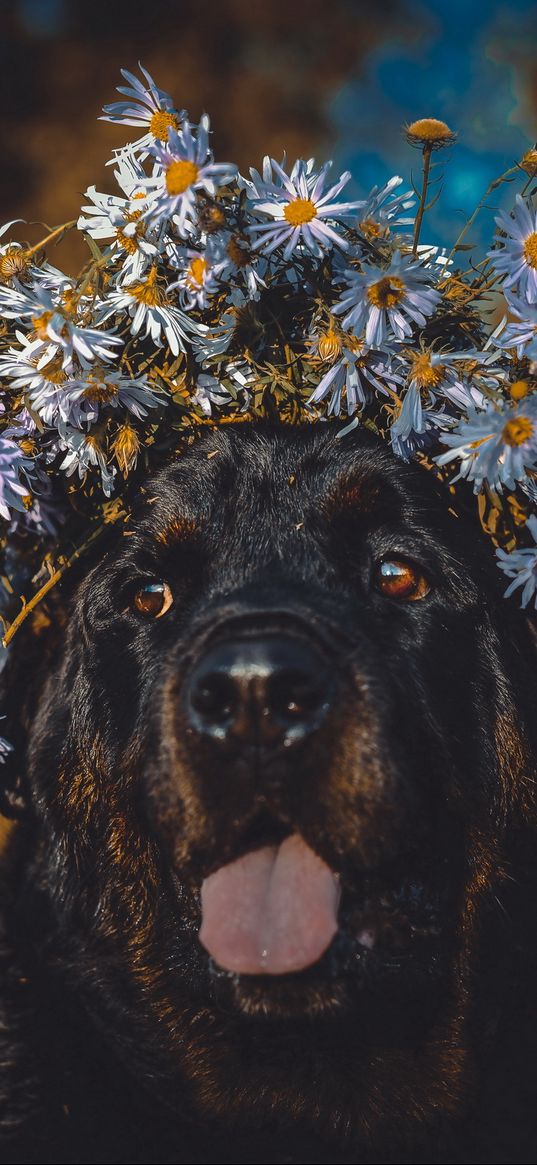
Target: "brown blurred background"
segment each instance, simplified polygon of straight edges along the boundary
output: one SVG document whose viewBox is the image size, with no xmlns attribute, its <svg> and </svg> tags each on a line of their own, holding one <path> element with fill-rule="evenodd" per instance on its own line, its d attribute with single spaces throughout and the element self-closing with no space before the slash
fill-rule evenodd
<svg viewBox="0 0 537 1165">
<path fill-rule="evenodd" d="M 54 225 L 77 216 L 81 194 L 91 182 L 101 189 L 113 189 L 112 175 L 104 166 L 114 147 L 139 134 L 135 131 L 96 120 L 103 104 L 115 99 L 120 66 L 135 70 L 139 58 L 164 90 L 171 92 L 179 108 L 186 106 L 195 122 L 203 111 L 210 112 L 218 158 L 236 160 L 242 168 L 258 163 L 264 151 L 280 156 L 286 148 L 290 157 L 329 150 L 328 100 L 385 34 L 387 19 L 394 32 L 404 33 L 400 0 L 387 0 L 376 13 L 371 6 L 336 0 L 269 0 L 179 0 L 173 4 L 155 0 L 139 6 L 129 0 L 56 3 L 40 2 L 8 5 L 2 28 L 2 140 L 3 178 L 0 194 L 0 218 L 22 217 Z M 86 253 L 79 239 L 63 245 L 62 259 L 72 269 Z"/>
</svg>

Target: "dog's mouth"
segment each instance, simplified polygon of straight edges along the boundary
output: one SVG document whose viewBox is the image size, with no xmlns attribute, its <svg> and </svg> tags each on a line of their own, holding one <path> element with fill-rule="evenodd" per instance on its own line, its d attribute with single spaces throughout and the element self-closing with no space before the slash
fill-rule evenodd
<svg viewBox="0 0 537 1165">
<path fill-rule="evenodd" d="M 328 948 L 338 930 L 337 916 L 341 894 L 340 878 L 298 833 L 291 833 L 281 841 L 253 849 L 218 869 L 203 880 L 201 888 L 202 923 L 199 937 L 202 944 L 222 969 L 243 975 L 279 975 L 300 972 L 317 963 Z"/>
<path fill-rule="evenodd" d="M 368 983 L 378 985 L 381 981 L 434 979 L 444 938 L 443 923 L 446 905 L 442 895 L 411 872 L 408 862 L 393 862 L 380 869 L 352 876 L 332 868 L 298 832 L 284 826 L 245 837 L 237 856 L 209 872 L 201 882 L 201 925 L 198 939 L 209 955 L 214 979 L 231 984 L 242 1011 L 267 1014 L 274 1010 L 311 1011 L 312 999 L 316 1013 L 333 1007 Z"/>
</svg>

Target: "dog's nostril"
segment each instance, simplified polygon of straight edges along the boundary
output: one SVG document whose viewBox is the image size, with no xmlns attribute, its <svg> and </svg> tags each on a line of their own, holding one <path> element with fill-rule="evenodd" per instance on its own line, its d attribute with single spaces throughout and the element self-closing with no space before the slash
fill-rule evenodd
<svg viewBox="0 0 537 1165">
<path fill-rule="evenodd" d="M 324 694 L 319 685 L 301 672 L 283 672 L 274 676 L 270 685 L 270 702 L 267 710 L 290 720 L 299 720 L 309 716 L 321 707 Z"/>
<path fill-rule="evenodd" d="M 192 687 L 191 698 L 192 707 L 203 717 L 221 723 L 230 719 L 234 715 L 236 696 L 234 683 L 226 676 L 218 673 L 214 673 L 207 676 L 201 677 L 198 683 Z"/>
</svg>

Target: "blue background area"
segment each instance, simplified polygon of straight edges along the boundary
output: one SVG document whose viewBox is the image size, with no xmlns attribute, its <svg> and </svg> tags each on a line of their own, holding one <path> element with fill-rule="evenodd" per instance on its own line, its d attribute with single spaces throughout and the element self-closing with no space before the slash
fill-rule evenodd
<svg viewBox="0 0 537 1165">
<path fill-rule="evenodd" d="M 435 154 L 436 176 L 443 175 L 443 194 L 425 221 L 421 241 L 440 241 L 450 246 L 491 181 L 514 164 L 535 141 L 531 112 L 524 88 L 525 71 L 531 69 L 537 50 L 537 5 L 529 0 L 507 4 L 480 0 L 432 0 L 428 4 L 408 0 L 405 36 L 391 39 L 388 28 L 386 40 L 368 55 L 361 77 L 349 79 L 330 101 L 330 114 L 336 142 L 335 163 L 351 170 L 360 194 L 398 171 L 405 179 L 412 169 L 417 186 L 421 176 L 421 155 L 406 144 L 400 126 L 423 116 L 439 117 L 460 135 L 453 149 Z M 526 177 L 495 191 L 489 206 L 510 205 Z M 486 243 L 493 229 L 492 212 L 483 211 L 470 238 Z"/>
</svg>

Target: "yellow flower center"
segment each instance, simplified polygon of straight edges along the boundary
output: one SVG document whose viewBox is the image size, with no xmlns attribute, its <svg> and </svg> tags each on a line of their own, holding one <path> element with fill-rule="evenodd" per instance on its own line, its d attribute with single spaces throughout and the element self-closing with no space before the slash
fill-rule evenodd
<svg viewBox="0 0 537 1165">
<path fill-rule="evenodd" d="M 502 436 L 505 444 L 514 447 L 522 445 L 531 438 L 534 428 L 533 423 L 528 417 L 520 416 L 510 420 L 504 425 Z"/>
<path fill-rule="evenodd" d="M 92 373 L 87 376 L 88 383 L 82 395 L 93 403 L 106 404 L 115 398 L 117 394 L 117 386 L 112 382 L 106 382 L 105 380 L 95 377 Z"/>
<path fill-rule="evenodd" d="M 127 290 L 130 296 L 134 298 L 135 300 L 148 306 L 154 306 L 161 305 L 167 301 L 165 295 L 157 285 L 157 267 L 152 267 L 146 279 L 137 283 L 130 285 Z"/>
<path fill-rule="evenodd" d="M 50 383 L 55 384 L 63 384 L 67 380 L 67 376 L 62 367 L 61 357 L 53 357 L 50 361 L 39 370 L 41 376 Z"/>
<path fill-rule="evenodd" d="M 419 388 L 436 388 L 441 384 L 445 374 L 445 366 L 439 363 L 435 365 L 432 364 L 430 354 L 426 352 L 421 352 L 412 357 L 412 366 L 411 377 L 416 383 Z"/>
<path fill-rule="evenodd" d="M 116 238 L 118 243 L 125 251 L 129 255 L 134 254 L 138 249 L 136 237 L 128 236 L 120 229 L 116 229 Z"/>
<path fill-rule="evenodd" d="M 199 172 L 199 167 L 193 162 L 186 160 L 178 160 L 172 162 L 166 169 L 166 188 L 170 196 L 177 196 L 185 192 L 197 179 Z"/>
<path fill-rule="evenodd" d="M 160 109 L 154 112 L 150 120 L 149 127 L 150 131 L 155 138 L 163 141 L 167 141 L 168 135 L 168 129 L 172 126 L 175 130 L 179 129 L 179 121 L 176 115 Z"/>
<path fill-rule="evenodd" d="M 137 242 L 137 238 L 144 235 L 144 224 L 140 221 L 142 214 L 142 210 L 136 210 L 126 213 L 124 220 L 125 224 L 136 223 L 135 235 L 126 235 L 124 231 L 120 227 L 116 231 L 116 237 L 118 242 L 128 254 L 134 254 L 138 248 Z M 143 193 L 133 197 L 144 197 Z"/>
<path fill-rule="evenodd" d="M 523 249 L 524 257 L 529 266 L 537 269 L 537 232 L 533 231 L 525 240 Z"/>
<path fill-rule="evenodd" d="M 368 288 L 367 294 L 370 301 L 374 306 L 380 309 L 387 309 L 399 303 L 404 296 L 405 290 L 405 285 L 399 278 L 392 276 L 384 276 L 379 280 Z"/>
<path fill-rule="evenodd" d="M 238 267 L 241 268 L 247 266 L 250 261 L 250 254 L 248 248 L 241 245 L 240 239 L 236 236 L 232 236 L 227 246 L 227 253 L 232 262 Z"/>
<path fill-rule="evenodd" d="M 197 256 L 191 260 L 187 275 L 187 283 L 194 287 L 199 288 L 203 286 L 203 281 L 208 267 L 206 260 L 201 256 Z"/>
<path fill-rule="evenodd" d="M 284 217 L 289 224 L 296 227 L 313 220 L 317 215 L 316 207 L 310 199 L 298 198 L 287 204 L 284 210 Z"/>
<path fill-rule="evenodd" d="M 510 384 L 509 391 L 513 400 L 518 401 L 524 398 L 529 393 L 529 383 L 525 380 L 518 380 Z"/>
<path fill-rule="evenodd" d="M 47 328 L 51 320 L 54 313 L 50 309 L 38 315 L 31 317 L 32 326 L 38 339 L 43 340 L 49 339 Z"/>
<path fill-rule="evenodd" d="M 322 361 L 334 361 L 341 354 L 342 348 L 340 339 L 334 331 L 331 330 L 319 337 L 318 346 L 318 355 Z"/>
<path fill-rule="evenodd" d="M 382 236 L 387 232 L 372 218 L 361 220 L 358 225 L 360 231 L 367 239 L 375 239 Z"/>
</svg>

